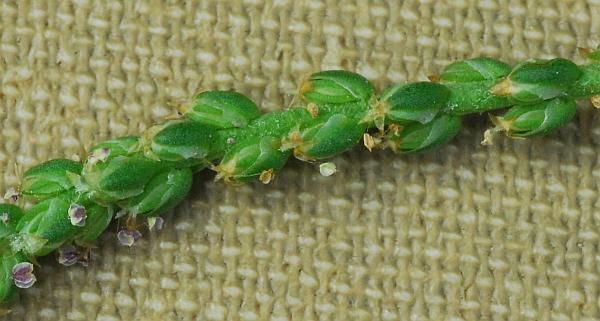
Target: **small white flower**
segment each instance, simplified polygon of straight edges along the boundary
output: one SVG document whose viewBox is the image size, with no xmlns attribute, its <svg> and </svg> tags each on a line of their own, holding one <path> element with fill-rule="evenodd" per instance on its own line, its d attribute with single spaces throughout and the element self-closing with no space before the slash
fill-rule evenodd
<svg viewBox="0 0 600 321">
<path fill-rule="evenodd" d="M 319 168 L 320 172 L 321 175 L 327 177 L 332 175 L 336 173 L 337 171 L 336 165 L 334 163 L 330 162 L 328 162 L 320 164 Z"/>
</svg>

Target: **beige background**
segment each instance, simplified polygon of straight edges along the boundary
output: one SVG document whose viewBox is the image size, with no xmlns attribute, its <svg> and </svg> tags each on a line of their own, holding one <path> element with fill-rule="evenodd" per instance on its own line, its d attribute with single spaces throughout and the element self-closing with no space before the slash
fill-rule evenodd
<svg viewBox="0 0 600 321">
<path fill-rule="evenodd" d="M 598 114 L 584 106 L 577 120 L 553 136 L 529 142 L 500 139 L 494 147 L 479 146 L 487 122 L 485 117 L 469 117 L 459 138 L 440 150 L 417 156 L 400 156 L 386 152 L 368 153 L 362 146 L 334 160 L 340 171 L 331 178 L 320 177 L 317 165 L 292 162 L 271 185 L 253 184 L 234 189 L 211 181 L 212 174 L 201 174 L 188 200 L 168 216 L 165 229 L 156 235 L 147 235 L 132 250 L 116 245 L 114 225 L 101 240 L 96 263 L 88 268 L 59 266 L 52 257 L 43 259 L 36 286 L 23 292 L 7 320 L 529 320 L 600 320 L 600 266 L 598 180 L 600 176 Z M 53 157 L 73 157 L 95 142 L 129 133 L 138 133 L 173 112 L 175 106 L 197 91 L 217 88 L 238 90 L 254 98 L 268 112 L 290 104 L 300 80 L 311 72 L 327 68 L 358 70 L 381 88 L 396 82 L 423 80 L 454 59 L 485 54 L 514 62 L 523 58 L 560 56 L 581 61 L 575 47 L 596 45 L 600 40 L 600 2 L 595 0 L 379 1 L 288 0 L 268 1 L 38 1 L 3 1 L 0 5 L 0 193 L 18 184 L 15 163 L 22 170 Z"/>
</svg>

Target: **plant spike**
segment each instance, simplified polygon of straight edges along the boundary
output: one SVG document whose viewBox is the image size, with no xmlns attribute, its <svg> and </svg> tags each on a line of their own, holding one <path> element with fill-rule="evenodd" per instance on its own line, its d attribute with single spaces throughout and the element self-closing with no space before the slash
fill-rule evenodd
<svg viewBox="0 0 600 321">
<path fill-rule="evenodd" d="M 530 60 L 513 67 L 492 58 L 472 58 L 449 64 L 434 82 L 419 82 L 392 86 L 379 95 L 365 77 L 348 71 L 332 70 L 315 73 L 302 84 L 299 94 L 304 101 L 298 107 L 261 115 L 256 104 L 241 94 L 231 91 L 211 91 L 200 93 L 181 108 L 178 119 L 170 119 L 151 127 L 139 136 L 126 136 L 102 142 L 93 147 L 83 162 L 60 159 L 47 161 L 26 171 L 19 190 L 24 198 L 40 202 L 25 210 L 10 204 L 0 204 L 0 303 L 7 303 L 19 288 L 29 287 L 35 282 L 34 267 L 35 257 L 48 254 L 60 248 L 59 262 L 71 266 L 81 257 L 74 245 L 88 247 L 114 219 L 126 219 L 125 228 L 118 232 L 119 243 L 129 246 L 142 235 L 137 217 L 143 218 L 151 230 L 159 230 L 163 222 L 159 215 L 173 208 L 191 189 L 193 173 L 208 167 L 217 172 L 216 178 L 239 184 L 256 178 L 267 184 L 292 156 L 305 161 L 318 161 L 346 151 L 362 141 L 367 148 L 389 148 L 399 153 L 421 152 L 448 142 L 459 132 L 463 115 L 508 109 L 502 116 L 491 116 L 497 131 L 502 130 L 510 137 L 521 138 L 545 135 L 568 123 L 575 116 L 576 100 L 588 98 L 600 108 L 600 49 L 584 51 L 591 63 L 579 66 L 566 59 Z M 327 176 L 335 173 L 335 163 L 321 163 L 320 172 Z"/>
</svg>

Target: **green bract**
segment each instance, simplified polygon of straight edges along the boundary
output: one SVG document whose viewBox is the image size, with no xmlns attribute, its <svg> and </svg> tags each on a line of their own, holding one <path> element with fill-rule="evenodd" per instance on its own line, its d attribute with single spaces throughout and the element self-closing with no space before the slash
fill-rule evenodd
<svg viewBox="0 0 600 321">
<path fill-rule="evenodd" d="M 280 151 L 281 140 L 274 137 L 267 136 L 260 139 L 257 143 L 253 139 L 240 143 L 226 154 L 220 164 L 217 168 L 218 174 L 226 180 L 242 182 L 257 178 L 264 172 L 280 170 L 285 164 L 291 153 L 290 151 Z"/>
<path fill-rule="evenodd" d="M 575 101 L 564 98 L 555 98 L 555 99 L 532 105 L 518 105 L 511 108 L 502 116 L 493 118 L 494 122 L 499 126 L 506 130 L 508 135 L 514 137 L 528 137 L 545 135 L 557 129 L 573 119 L 576 113 L 576 105 Z"/>
<path fill-rule="evenodd" d="M 104 161 L 108 159 L 114 158 L 118 156 L 126 156 L 130 154 L 135 150 L 139 143 L 140 138 L 137 136 L 125 136 L 105 141 L 96 145 L 90 149 L 90 158 L 92 158 L 92 161 Z"/>
<path fill-rule="evenodd" d="M 73 187 L 73 185 L 67 173 L 80 174 L 82 170 L 82 164 L 68 159 L 55 159 L 33 167 L 24 173 L 22 186 L 21 187 L 23 195 L 29 196 L 38 200 L 42 200 L 59 194 Z"/>
<path fill-rule="evenodd" d="M 160 173 L 151 179 L 146 185 L 143 193 L 128 200 L 126 204 L 122 207 L 131 215 L 154 216 L 169 210 L 181 201 L 189 191 L 192 185 L 193 172 L 189 169 L 185 168 L 183 169 L 174 169 Z"/>
<path fill-rule="evenodd" d="M 80 228 L 72 224 L 69 218 L 69 209 L 74 200 L 73 195 L 62 195 L 43 201 L 26 210 L 24 215 L 20 220 L 17 226 L 19 237 L 12 242 L 13 249 L 25 252 L 30 255 L 40 256 L 45 255 L 56 249 L 67 240 L 75 236 Z"/>
<path fill-rule="evenodd" d="M 343 114 L 328 115 L 324 120 L 316 121 L 314 125 L 302 130 L 300 136 L 301 136 L 299 145 L 295 148 L 294 153 L 297 158 L 310 160 L 327 158 L 347 150 L 353 146 L 360 140 L 367 128 L 367 124 L 361 123 L 359 119 L 352 118 Z"/>
<path fill-rule="evenodd" d="M 391 149 L 397 152 L 415 152 L 427 150 L 445 143 L 455 137 L 461 127 L 461 117 L 453 115 L 440 115 L 429 122 L 424 124 L 417 122 L 412 122 L 401 126 L 397 133 L 392 132 L 387 136 Z"/>
<path fill-rule="evenodd" d="M 187 120 L 172 120 L 150 129 L 150 131 L 156 133 L 147 138 L 149 147 L 150 154 L 147 153 L 147 156 L 158 160 L 175 162 L 193 160 L 194 162 L 186 162 L 182 165 L 187 167 L 193 164 L 204 163 L 215 157 L 215 145 L 217 137 L 215 128 L 198 122 Z"/>
<path fill-rule="evenodd" d="M 338 104 L 361 101 L 365 102 L 369 100 L 374 91 L 373 85 L 364 77 L 358 74 L 352 72 L 341 70 L 330 70 L 312 74 L 309 79 L 302 84 L 300 91 L 301 96 L 307 101 L 319 104 L 326 103 Z"/>
<path fill-rule="evenodd" d="M 444 112 L 461 115 L 484 112 L 491 110 L 505 107 L 510 105 L 512 100 L 507 96 L 497 96 L 492 94 L 490 88 L 494 86 L 496 82 L 495 80 L 486 80 L 486 81 L 459 83 L 451 83 L 445 84 L 451 93 L 449 100 L 445 107 L 443 109 Z"/>
<path fill-rule="evenodd" d="M 550 60 L 540 60 L 524 62 L 517 66 L 506 79 L 491 89 L 494 94 L 504 96 L 510 96 L 517 101 L 527 103 L 533 103 L 538 102 L 556 97 L 567 95 L 570 88 L 579 78 L 582 72 L 577 65 L 566 59 L 557 58 Z"/>
<path fill-rule="evenodd" d="M 84 226 L 80 227 L 75 240 L 83 245 L 87 245 L 97 239 L 102 232 L 106 229 L 112 220 L 114 214 L 114 210 L 112 206 L 106 207 L 90 202 L 85 202 L 86 216 L 86 221 Z"/>
<path fill-rule="evenodd" d="M 452 63 L 445 68 L 440 76 L 440 81 L 445 83 L 452 82 L 456 82 L 460 83 L 465 82 L 470 82 L 486 80 L 492 80 L 502 78 L 508 75 L 512 69 L 508 64 L 492 58 L 481 57 L 477 58 L 468 59 Z"/>
<path fill-rule="evenodd" d="M 135 196 L 142 193 L 145 185 L 154 175 L 164 169 L 166 165 L 160 162 L 146 158 L 140 153 L 127 156 L 119 156 L 86 168 L 83 173 L 85 178 L 86 190 L 91 193 L 92 197 L 107 203 L 113 202 Z"/>
<path fill-rule="evenodd" d="M 221 129 L 242 127 L 247 125 L 250 121 L 259 117 L 260 113 L 255 103 L 245 96 L 239 93 L 232 91 L 208 91 L 197 95 L 191 104 L 185 106 L 183 111 L 185 116 L 197 123 Z"/>
<path fill-rule="evenodd" d="M 388 89 L 382 94 L 381 101 L 388 105 L 389 109 L 385 117 L 397 122 L 403 122 L 416 121 L 422 123 L 430 122 L 448 102 L 451 93 L 446 86 L 440 84 L 429 82 L 418 82 L 416 83 L 408 84 L 396 86 Z"/>
</svg>

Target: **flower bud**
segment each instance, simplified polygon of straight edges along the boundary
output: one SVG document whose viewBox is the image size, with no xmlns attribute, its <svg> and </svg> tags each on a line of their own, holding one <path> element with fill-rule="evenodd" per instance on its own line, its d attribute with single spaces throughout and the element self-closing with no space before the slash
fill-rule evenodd
<svg viewBox="0 0 600 321">
<path fill-rule="evenodd" d="M 413 122 L 403 125 L 396 131 L 391 131 L 386 135 L 387 143 L 393 151 L 405 153 L 423 151 L 443 144 L 454 138 L 461 128 L 461 117 L 453 115 L 440 115 L 429 122 L 424 124 L 417 122 Z"/>
<path fill-rule="evenodd" d="M 132 198 L 127 201 L 127 205 L 123 207 L 130 215 L 149 216 L 155 216 L 169 210 L 177 205 L 186 195 L 189 191 L 192 185 L 193 172 L 189 169 L 185 168 L 183 169 L 174 169 L 164 172 L 158 174 L 149 181 L 146 185 L 143 193 Z"/>
<path fill-rule="evenodd" d="M 505 63 L 495 59 L 483 57 L 459 61 L 452 63 L 445 68 L 440 76 L 440 81 L 447 83 L 459 83 L 498 79 L 507 76 L 511 71 L 511 67 Z"/>
<path fill-rule="evenodd" d="M 567 95 L 570 88 L 579 78 L 582 72 L 576 64 L 566 59 L 557 58 L 550 60 L 541 60 L 529 61 L 519 64 L 511 73 L 507 78 L 492 87 L 491 92 L 496 95 L 503 96 L 510 96 L 517 101 L 527 103 L 534 103 L 560 96 Z"/>
<path fill-rule="evenodd" d="M 381 101 L 387 105 L 388 110 L 385 117 L 396 122 L 407 122 L 414 121 L 422 123 L 430 122 L 448 102 L 450 95 L 449 89 L 445 86 L 440 84 L 429 82 L 415 82 L 417 83 L 404 84 L 389 88 L 382 94 Z"/>
<path fill-rule="evenodd" d="M 108 203 L 132 197 L 142 193 L 145 185 L 154 175 L 165 168 L 166 164 L 149 159 L 138 153 L 127 156 L 120 156 L 110 159 L 105 162 L 96 164 L 85 168 L 83 172 L 84 183 L 84 189 L 92 195 L 95 199 L 104 203 Z"/>
<path fill-rule="evenodd" d="M 11 244 L 14 250 L 21 251 L 31 255 L 39 256 L 48 254 L 60 246 L 62 243 L 71 239 L 76 235 L 80 228 L 72 224 L 69 215 L 69 209 L 72 203 L 70 196 L 65 195 L 61 195 L 41 202 L 28 209 L 17 225 L 17 229 L 19 234 Z"/>
<path fill-rule="evenodd" d="M 365 102 L 370 99 L 374 91 L 373 85 L 365 78 L 357 73 L 341 70 L 329 70 L 312 74 L 301 86 L 300 91 L 301 97 L 307 101 L 319 104 L 326 103 L 338 104 L 361 101 Z"/>
<path fill-rule="evenodd" d="M 355 119 L 343 114 L 334 114 L 325 118 L 321 119 L 299 133 L 298 141 L 294 144 L 294 136 L 298 132 L 292 132 L 290 139 L 295 146 L 294 150 L 294 154 L 297 158 L 305 160 L 311 160 L 328 158 L 347 150 L 353 147 L 362 137 L 367 128 L 366 123 L 361 123 L 359 119 Z"/>
<path fill-rule="evenodd" d="M 576 104 L 574 100 L 563 98 L 556 98 L 551 100 L 531 105 L 518 105 L 511 108 L 502 116 L 498 117 L 493 117 L 492 120 L 495 124 L 505 130 L 510 137 L 528 137 L 545 135 L 557 129 L 572 120 L 576 113 Z"/>
<path fill-rule="evenodd" d="M 218 149 L 215 143 L 217 136 L 216 128 L 198 122 L 187 120 L 172 120 L 155 126 L 149 130 L 149 135 L 143 139 L 146 150 L 146 156 L 150 158 L 157 158 L 162 161 L 166 161 L 177 162 L 191 160 L 195 161 L 194 164 L 206 162 L 215 157 L 215 150 Z M 188 167 L 193 165 L 186 161 L 183 167 Z"/>
<path fill-rule="evenodd" d="M 22 209 L 15 205 L 9 204 L 0 204 L 0 249 L 1 247 L 1 240 L 15 233 L 16 226 L 23 215 Z"/>
<path fill-rule="evenodd" d="M 248 181 L 261 176 L 266 177 L 265 173 L 270 173 L 281 169 L 285 164 L 291 153 L 290 151 L 280 151 L 281 141 L 275 137 L 265 136 L 264 137 L 255 139 L 251 138 L 245 141 L 237 143 L 223 158 L 222 162 L 214 169 L 218 172 L 216 179 L 224 178 L 226 181 L 243 182 Z M 271 179 L 260 179 L 264 182 Z"/>
<path fill-rule="evenodd" d="M 232 91 L 206 91 L 196 96 L 191 104 L 185 105 L 182 111 L 185 116 L 198 123 L 221 129 L 245 127 L 251 121 L 259 117 L 260 113 L 256 104 L 251 100 L 242 94 Z"/>
<path fill-rule="evenodd" d="M 55 196 L 73 187 L 68 173 L 80 174 L 82 170 L 82 164 L 68 159 L 54 159 L 33 167 L 24 173 L 22 187 L 22 194 L 40 200 Z"/>
</svg>

